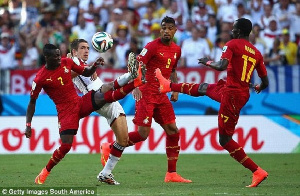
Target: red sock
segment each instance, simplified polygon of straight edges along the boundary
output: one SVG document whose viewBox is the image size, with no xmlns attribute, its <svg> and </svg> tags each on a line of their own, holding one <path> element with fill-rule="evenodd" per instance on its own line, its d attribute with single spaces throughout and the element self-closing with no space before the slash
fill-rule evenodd
<svg viewBox="0 0 300 196">
<path fill-rule="evenodd" d="M 134 144 L 145 140 L 143 137 L 142 138 L 138 131 L 134 131 L 129 133 L 128 132 L 129 137 L 128 146 L 130 146 L 134 145 Z"/>
<path fill-rule="evenodd" d="M 199 94 L 198 89 L 200 84 L 190 83 L 181 83 L 175 84 L 177 83 L 171 83 L 171 90 L 176 92 L 180 92 L 186 94 L 194 96 L 200 96 L 200 92 Z"/>
<path fill-rule="evenodd" d="M 133 82 L 129 83 L 120 88 L 113 91 L 109 91 L 105 93 L 104 94 L 104 98 L 107 103 L 115 102 L 116 101 L 122 99 L 135 88 Z"/>
<path fill-rule="evenodd" d="M 112 84 L 114 84 L 113 88 L 115 89 L 119 89 L 121 87 L 118 82 L 117 79 L 113 81 L 115 82 Z"/>
<path fill-rule="evenodd" d="M 175 133 L 177 134 L 167 135 L 166 140 L 166 151 L 168 162 L 168 172 L 176 172 L 176 166 L 179 154 L 180 148 L 180 146 L 178 146 L 179 138 L 179 133 Z"/>
<path fill-rule="evenodd" d="M 225 146 L 224 144 L 224 149 L 225 149 L 229 152 L 231 157 L 232 157 L 236 160 L 246 168 L 247 168 L 253 172 L 257 170 L 258 166 L 248 157 L 241 146 L 233 140 L 230 140 Z"/>
<path fill-rule="evenodd" d="M 53 167 L 61 161 L 64 157 L 70 150 L 72 146 L 72 144 L 70 144 L 62 143 L 60 147 L 54 151 L 54 152 L 47 165 L 46 164 L 46 169 L 50 172 Z"/>
<path fill-rule="evenodd" d="M 111 143 L 111 149 L 110 154 L 120 158 L 125 148 L 126 147 L 124 147 L 120 145 L 116 142 L 115 141 L 112 145 Z"/>
</svg>

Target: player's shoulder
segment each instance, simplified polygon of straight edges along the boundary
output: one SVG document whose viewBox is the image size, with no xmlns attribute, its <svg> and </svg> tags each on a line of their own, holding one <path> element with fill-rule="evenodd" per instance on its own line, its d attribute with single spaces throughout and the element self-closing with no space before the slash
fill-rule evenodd
<svg viewBox="0 0 300 196">
<path fill-rule="evenodd" d="M 47 70 L 45 67 L 46 66 L 44 66 L 40 68 L 36 74 L 35 79 L 34 79 L 36 82 L 41 80 L 42 79 L 44 74 L 46 74 Z"/>
<path fill-rule="evenodd" d="M 239 45 L 241 42 L 237 39 L 232 39 L 226 43 L 226 45 L 231 46 L 235 45 Z"/>
<path fill-rule="evenodd" d="M 61 64 L 67 64 L 72 62 L 74 61 L 70 58 L 62 58 L 61 60 Z"/>
<path fill-rule="evenodd" d="M 161 43 L 160 38 L 156 38 L 158 39 L 155 39 L 149 42 L 148 43 L 146 46 L 146 48 L 157 48 Z"/>
<path fill-rule="evenodd" d="M 181 50 L 181 47 L 178 45 L 173 41 L 171 45 L 173 49 Z"/>
<path fill-rule="evenodd" d="M 75 64 L 78 65 L 80 65 L 80 61 L 78 59 L 74 61 L 72 58 L 62 58 L 61 60 L 61 64 L 62 68 L 64 66 L 70 67 Z"/>
</svg>

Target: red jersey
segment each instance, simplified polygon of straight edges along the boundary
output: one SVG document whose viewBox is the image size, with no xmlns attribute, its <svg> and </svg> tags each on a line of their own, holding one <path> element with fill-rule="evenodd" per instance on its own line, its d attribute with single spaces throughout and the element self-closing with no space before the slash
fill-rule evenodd
<svg viewBox="0 0 300 196">
<path fill-rule="evenodd" d="M 37 74 L 32 84 L 31 97 L 36 99 L 38 96 L 42 88 L 54 102 L 58 110 L 60 109 L 60 105 L 64 105 L 65 102 L 70 103 L 78 101 L 80 97 L 78 95 L 73 84 L 71 76 L 71 70 L 72 70 L 79 74 L 83 74 L 84 67 L 76 65 L 73 60 L 68 58 L 63 58 L 65 59 L 61 59 L 61 65 L 54 70 L 48 70 L 45 66 L 40 69 Z"/>
<path fill-rule="evenodd" d="M 157 38 L 146 45 L 138 56 L 136 60 L 143 62 L 146 66 L 147 70 L 146 75 L 146 80 L 147 82 L 143 85 L 139 87 L 142 92 L 144 90 L 148 92 L 160 94 L 159 89 L 159 83 L 155 76 L 155 69 L 160 68 L 162 75 L 166 78 L 170 78 L 173 69 L 177 67 L 177 63 L 181 56 L 181 48 L 172 41 L 171 46 L 165 45 L 161 42 L 161 38 Z"/>
<path fill-rule="evenodd" d="M 265 67 L 263 58 L 261 54 L 256 47 L 252 45 L 249 41 L 242 39 L 234 39 L 226 43 L 226 44 L 223 48 L 221 59 L 226 59 L 230 62 L 227 68 L 227 79 L 226 86 L 235 88 L 248 87 L 249 89 L 249 83 L 254 70 L 256 68 L 259 77 L 263 77 L 267 76 L 267 72 Z"/>
</svg>

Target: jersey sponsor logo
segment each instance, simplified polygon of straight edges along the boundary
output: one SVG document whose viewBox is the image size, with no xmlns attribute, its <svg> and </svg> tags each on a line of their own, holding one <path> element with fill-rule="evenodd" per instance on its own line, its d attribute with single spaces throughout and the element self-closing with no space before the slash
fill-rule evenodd
<svg viewBox="0 0 300 196">
<path fill-rule="evenodd" d="M 146 54 L 148 50 L 145 48 L 144 47 L 140 54 L 143 56 L 145 56 L 145 54 Z"/>
<path fill-rule="evenodd" d="M 46 81 L 52 81 L 52 80 L 51 76 L 50 78 L 47 78 Z"/>
<path fill-rule="evenodd" d="M 163 53 L 158 53 L 162 56 L 165 54 Z"/>
<path fill-rule="evenodd" d="M 229 46 L 224 46 L 222 50 L 222 53 L 226 52 L 226 51 L 228 47 Z"/>
</svg>

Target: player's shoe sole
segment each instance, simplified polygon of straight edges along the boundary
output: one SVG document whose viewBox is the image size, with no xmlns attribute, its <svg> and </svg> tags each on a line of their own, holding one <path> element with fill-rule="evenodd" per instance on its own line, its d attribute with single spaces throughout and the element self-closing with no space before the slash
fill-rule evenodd
<svg viewBox="0 0 300 196">
<path fill-rule="evenodd" d="M 256 187 L 268 177 L 268 173 L 266 171 L 259 167 L 253 174 L 252 183 L 249 185 L 245 187 L 251 188 L 252 187 Z"/>
<path fill-rule="evenodd" d="M 109 157 L 110 151 L 111 150 L 110 147 L 110 143 L 102 143 L 100 147 L 101 159 L 101 163 L 103 167 L 104 167 Z"/>
<path fill-rule="evenodd" d="M 185 183 L 191 183 L 192 181 L 188 179 L 186 179 L 182 177 L 178 174 L 175 172 L 167 172 L 165 176 L 164 182 L 168 183 L 170 182 Z"/>
<path fill-rule="evenodd" d="M 162 93 L 166 93 L 171 91 L 170 85 L 170 81 L 163 77 L 160 69 L 158 67 L 155 71 L 155 75 L 158 80 L 160 85 L 159 86 L 159 91 Z"/>
<path fill-rule="evenodd" d="M 50 173 L 51 172 L 48 172 L 46 168 L 43 168 L 39 175 L 35 178 L 35 184 L 43 184 L 46 180 L 48 176 Z"/>
<path fill-rule="evenodd" d="M 100 172 L 98 176 L 97 177 L 98 181 L 104 183 L 106 183 L 110 185 L 119 185 L 120 183 L 115 180 L 113 175 L 111 174 L 110 174 L 106 176 L 105 176 Z"/>
<path fill-rule="evenodd" d="M 128 65 L 127 63 L 128 72 L 131 73 L 131 78 L 134 79 L 138 77 L 138 73 L 137 62 L 136 55 L 132 52 L 130 52 L 128 56 Z"/>
</svg>

